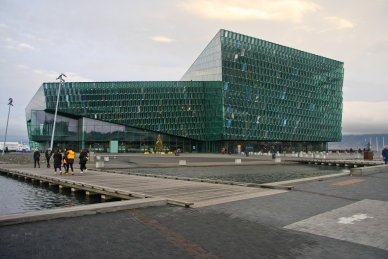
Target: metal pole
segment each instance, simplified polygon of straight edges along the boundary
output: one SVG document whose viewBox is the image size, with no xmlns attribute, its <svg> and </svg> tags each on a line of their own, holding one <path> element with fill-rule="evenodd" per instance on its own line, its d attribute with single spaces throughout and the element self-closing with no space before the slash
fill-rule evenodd
<svg viewBox="0 0 388 259">
<path fill-rule="evenodd" d="M 65 77 L 67 76 L 62 73 L 57 79 L 57 80 L 59 79 L 60 80 L 59 85 L 57 99 L 55 113 L 53 125 L 53 129 L 52 134 L 50 146 L 51 151 L 53 151 L 53 144 L 55 131 L 56 121 L 58 107 L 60 92 L 61 85 L 66 81 L 61 77 L 65 76 Z"/>
<path fill-rule="evenodd" d="M 9 108 L 8 116 L 7 120 L 6 129 L 4 143 L 3 147 L 2 156 L 4 156 L 5 150 L 5 146 L 7 134 L 8 124 L 9 120 L 10 110 L 11 106 L 13 106 L 12 101 L 13 103 L 13 99 L 11 98 L 9 98 L 9 104 L 8 102 Z"/>
</svg>

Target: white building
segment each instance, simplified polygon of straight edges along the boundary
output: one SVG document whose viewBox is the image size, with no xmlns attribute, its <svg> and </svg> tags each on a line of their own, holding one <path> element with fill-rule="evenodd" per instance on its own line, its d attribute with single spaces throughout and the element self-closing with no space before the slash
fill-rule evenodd
<svg viewBox="0 0 388 259">
<path fill-rule="evenodd" d="M 8 151 L 11 152 L 30 152 L 30 146 L 22 143 L 14 142 L 6 142 L 5 145 L 5 147 L 8 147 Z M 0 144 L 0 148 L 1 152 L 3 151 L 4 147 L 4 142 L 1 142 Z"/>
</svg>

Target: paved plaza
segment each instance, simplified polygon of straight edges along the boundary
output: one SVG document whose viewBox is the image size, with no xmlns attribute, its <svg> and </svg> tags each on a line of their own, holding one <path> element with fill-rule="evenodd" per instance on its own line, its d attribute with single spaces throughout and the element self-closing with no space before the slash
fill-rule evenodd
<svg viewBox="0 0 388 259">
<path fill-rule="evenodd" d="M 0 258 L 331 258 L 388 258 L 388 171 L 361 177 L 342 176 L 338 178 L 299 184 L 295 183 L 292 191 L 193 208 L 187 208 L 170 205 L 129 210 L 78 217 L 28 223 L 0 227 Z"/>
</svg>

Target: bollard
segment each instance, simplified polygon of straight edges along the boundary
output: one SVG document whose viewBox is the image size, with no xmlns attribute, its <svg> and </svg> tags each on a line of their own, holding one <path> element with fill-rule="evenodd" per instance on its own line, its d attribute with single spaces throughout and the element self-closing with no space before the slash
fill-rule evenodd
<svg viewBox="0 0 388 259">
<path fill-rule="evenodd" d="M 235 164 L 241 164 L 241 159 L 235 159 Z"/>
<path fill-rule="evenodd" d="M 94 152 L 89 152 L 88 158 L 89 156 L 89 162 L 94 162 L 94 155 L 95 157 Z"/>
<path fill-rule="evenodd" d="M 275 159 L 275 163 L 277 163 L 281 162 L 281 158 L 280 157 L 276 157 Z"/>
<path fill-rule="evenodd" d="M 109 156 L 105 156 L 104 159 L 105 162 L 109 162 Z"/>
<path fill-rule="evenodd" d="M 96 168 L 103 168 L 104 166 L 104 161 L 100 160 L 99 160 L 97 161 L 96 162 Z"/>
<path fill-rule="evenodd" d="M 186 160 L 179 160 L 179 165 L 186 165 Z"/>
</svg>

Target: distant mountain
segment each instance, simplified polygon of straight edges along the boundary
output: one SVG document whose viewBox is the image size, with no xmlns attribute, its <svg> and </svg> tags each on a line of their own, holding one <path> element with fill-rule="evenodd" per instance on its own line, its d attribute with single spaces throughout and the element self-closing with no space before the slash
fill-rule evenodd
<svg viewBox="0 0 388 259">
<path fill-rule="evenodd" d="M 388 133 L 386 134 L 375 134 L 353 135 L 343 135 L 342 137 L 342 141 L 340 142 L 329 142 L 328 146 L 330 151 L 330 149 L 349 149 L 351 148 L 355 150 L 355 149 L 359 148 L 364 149 L 362 148 L 366 147 L 367 143 L 371 141 L 371 149 L 374 151 L 378 150 L 382 150 L 383 146 L 383 137 L 384 139 L 384 144 L 388 146 Z M 377 146 L 376 143 L 376 137 L 377 139 Z"/>
</svg>

